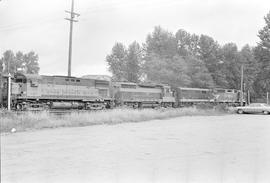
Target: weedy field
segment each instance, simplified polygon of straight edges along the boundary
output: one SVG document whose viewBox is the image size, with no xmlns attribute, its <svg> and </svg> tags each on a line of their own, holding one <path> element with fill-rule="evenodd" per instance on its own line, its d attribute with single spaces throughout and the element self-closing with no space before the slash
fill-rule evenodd
<svg viewBox="0 0 270 183">
<path fill-rule="evenodd" d="M 80 112 L 73 112 L 61 115 L 57 115 L 52 113 L 46 112 L 27 112 L 19 114 L 11 112 L 3 111 L 0 112 L 1 126 L 1 133 L 6 132 L 15 132 L 31 130 L 35 130 L 47 128 L 70 127 L 74 127 L 95 125 L 104 124 L 109 125 L 122 123 L 129 122 L 138 122 L 151 120 L 156 119 L 164 119 L 183 116 L 214 115 L 218 115 L 225 114 L 225 112 L 221 110 L 208 109 L 184 108 L 178 109 L 142 109 L 138 110 L 130 109 L 117 109 L 102 111 Z"/>
</svg>

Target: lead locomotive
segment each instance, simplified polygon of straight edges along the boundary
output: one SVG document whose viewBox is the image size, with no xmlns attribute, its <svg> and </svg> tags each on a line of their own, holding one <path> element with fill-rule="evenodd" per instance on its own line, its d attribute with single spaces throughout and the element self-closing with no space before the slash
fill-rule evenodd
<svg viewBox="0 0 270 183">
<path fill-rule="evenodd" d="M 86 109 L 84 110 L 99 109 L 110 108 L 112 105 L 112 99 L 110 96 L 110 82 L 105 80 L 101 80 L 82 78 L 71 77 L 61 76 L 49 76 L 17 73 L 12 80 L 11 87 L 11 98 L 12 108 L 17 110 L 46 109 Z M 2 102 L 5 107 L 6 104 L 6 87 L 7 85 L 4 78 L 2 80 Z"/>
</svg>

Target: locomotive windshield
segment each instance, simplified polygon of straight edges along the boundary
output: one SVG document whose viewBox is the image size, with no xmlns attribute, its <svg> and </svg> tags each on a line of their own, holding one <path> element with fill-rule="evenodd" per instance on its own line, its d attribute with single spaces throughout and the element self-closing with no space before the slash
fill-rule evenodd
<svg viewBox="0 0 270 183">
<path fill-rule="evenodd" d="M 134 88 L 135 90 L 136 86 L 136 85 L 122 84 L 121 83 L 121 87 L 124 88 Z"/>
<path fill-rule="evenodd" d="M 18 83 L 26 83 L 26 81 L 27 81 L 25 77 L 19 76 L 17 78 L 16 76 L 15 82 Z"/>
</svg>

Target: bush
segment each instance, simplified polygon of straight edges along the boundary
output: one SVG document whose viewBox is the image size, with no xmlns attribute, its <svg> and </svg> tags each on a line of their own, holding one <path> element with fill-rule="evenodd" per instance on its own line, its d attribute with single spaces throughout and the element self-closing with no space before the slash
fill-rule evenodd
<svg viewBox="0 0 270 183">
<path fill-rule="evenodd" d="M 212 115 L 221 114 L 221 111 L 211 110 L 205 110 L 193 108 L 182 108 L 180 109 L 143 109 L 139 110 L 129 109 L 117 109 L 102 111 L 91 111 L 83 112 L 77 111 L 66 114 L 58 115 L 52 113 L 46 112 L 32 112 L 18 113 L 3 111 L 0 113 L 1 123 L 1 132 L 10 132 L 14 127 L 18 131 L 23 131 L 35 129 L 66 127 L 91 126 L 90 125 L 106 124 L 110 125 L 128 122 L 137 122 L 146 121 L 154 119 L 163 119 L 177 117 L 181 116 L 202 115 Z"/>
</svg>

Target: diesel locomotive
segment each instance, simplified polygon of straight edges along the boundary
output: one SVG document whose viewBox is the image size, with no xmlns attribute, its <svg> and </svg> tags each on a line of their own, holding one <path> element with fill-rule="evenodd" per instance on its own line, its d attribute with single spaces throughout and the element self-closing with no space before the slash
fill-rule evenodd
<svg viewBox="0 0 270 183">
<path fill-rule="evenodd" d="M 53 76 L 17 73 L 12 77 L 11 88 L 11 108 L 14 110 L 24 111 L 25 110 L 54 110 L 61 109 L 98 110 L 122 106 L 136 108 L 179 107 L 203 104 L 220 105 L 218 104 L 232 105 L 236 106 L 240 104 L 240 91 L 235 89 L 210 88 L 212 89 L 201 88 L 173 87 L 166 84 L 141 83 L 125 82 L 117 82 L 102 78 L 97 78 L 58 76 Z M 0 79 L 0 106 L 5 107 L 7 106 L 7 76 L 1 74 Z"/>
<path fill-rule="evenodd" d="M 144 108 L 149 107 L 153 108 L 158 107 L 173 107 L 173 106 L 175 102 L 175 98 L 172 91 L 170 86 L 168 85 L 147 84 L 140 84 L 128 82 L 113 82 L 113 93 L 114 99 L 116 106 L 126 106 L 136 108 Z"/>
<path fill-rule="evenodd" d="M 240 90 L 232 89 L 212 88 L 213 89 L 197 88 L 192 88 L 178 87 L 176 90 L 177 95 L 176 99 L 178 99 L 175 101 L 179 104 L 176 106 L 187 106 L 201 104 L 205 104 L 218 105 L 223 104 L 229 106 L 236 106 L 240 105 L 240 95 L 241 91 Z"/>
<path fill-rule="evenodd" d="M 12 108 L 18 110 L 27 110 L 60 109 L 83 109 L 88 110 L 110 108 L 112 107 L 112 99 L 110 93 L 110 82 L 105 80 L 101 80 L 82 78 L 62 76 L 51 76 L 28 74 L 16 73 L 12 79 L 11 88 L 11 100 Z M 7 106 L 7 83 L 5 77 L 2 80 L 2 102 L 3 106 Z"/>
</svg>

